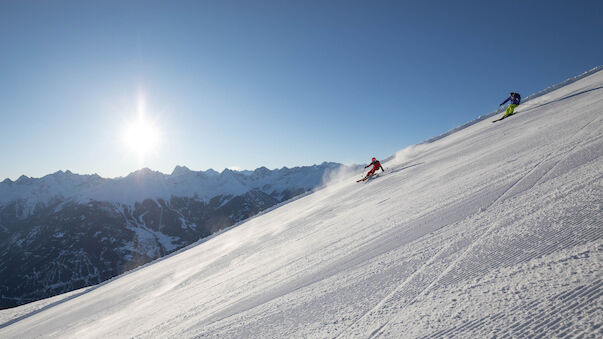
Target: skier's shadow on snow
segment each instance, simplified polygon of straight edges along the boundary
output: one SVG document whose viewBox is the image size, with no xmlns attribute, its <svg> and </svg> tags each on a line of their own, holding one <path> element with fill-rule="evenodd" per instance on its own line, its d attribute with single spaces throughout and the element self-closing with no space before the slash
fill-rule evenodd
<svg viewBox="0 0 603 339">
<path fill-rule="evenodd" d="M 601 89 L 603 89 L 603 85 L 598 87 L 581 91 L 558 99 L 553 101 L 548 102 L 537 106 L 531 107 L 527 109 L 523 110 L 521 110 L 521 114 L 522 113 L 538 108 L 554 103 L 566 100 L 574 97 L 594 91 Z"/>
<path fill-rule="evenodd" d="M 424 164 L 422 163 L 416 163 L 418 164 L 414 164 L 399 168 L 393 169 L 389 172 L 391 173 L 394 173 L 399 172 L 406 169 L 417 166 Z"/>
</svg>

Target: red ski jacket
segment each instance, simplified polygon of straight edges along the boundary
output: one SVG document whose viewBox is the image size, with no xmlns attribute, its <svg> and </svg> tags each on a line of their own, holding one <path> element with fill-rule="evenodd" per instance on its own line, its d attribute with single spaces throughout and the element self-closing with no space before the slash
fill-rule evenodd
<svg viewBox="0 0 603 339">
<path fill-rule="evenodd" d="M 364 167 L 367 168 L 371 166 L 372 165 L 374 170 L 376 170 L 380 168 L 382 169 L 380 162 L 377 160 L 372 162 L 368 165 Z"/>
</svg>

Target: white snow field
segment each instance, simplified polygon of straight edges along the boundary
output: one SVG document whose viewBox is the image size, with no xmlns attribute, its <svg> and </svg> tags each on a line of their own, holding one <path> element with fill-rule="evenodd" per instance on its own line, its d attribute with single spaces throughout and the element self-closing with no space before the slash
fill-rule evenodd
<svg viewBox="0 0 603 339">
<path fill-rule="evenodd" d="M 603 252 L 603 70 L 520 105 L 515 116 L 493 124 L 489 118 L 433 142 L 405 148 L 384 164 L 387 173 L 365 183 L 355 183 L 361 174 L 334 181 L 325 188 L 270 211 L 168 257 L 94 287 L 48 302 L 6 310 L 1 315 L 0 338 L 109 338 L 113 337 L 170 338 L 208 337 L 215 338 L 372 338 L 456 337 L 461 338 L 516 337 L 603 338 L 602 265 Z"/>
</svg>

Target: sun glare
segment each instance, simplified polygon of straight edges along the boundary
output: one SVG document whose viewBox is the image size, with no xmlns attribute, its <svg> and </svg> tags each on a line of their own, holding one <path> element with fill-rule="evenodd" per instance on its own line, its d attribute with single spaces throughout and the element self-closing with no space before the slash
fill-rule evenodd
<svg viewBox="0 0 603 339">
<path fill-rule="evenodd" d="M 129 150 L 140 155 L 144 155 L 157 148 L 159 140 L 159 134 L 156 126 L 155 126 L 150 122 L 143 119 L 139 119 L 126 125 L 124 133 L 124 140 Z"/>
<path fill-rule="evenodd" d="M 160 130 L 154 122 L 145 117 L 144 108 L 145 110 L 144 100 L 141 95 L 139 97 L 137 117 L 135 120 L 124 123 L 122 134 L 122 138 L 127 150 L 137 155 L 140 160 L 143 160 L 146 155 L 157 150 L 160 140 Z"/>
</svg>

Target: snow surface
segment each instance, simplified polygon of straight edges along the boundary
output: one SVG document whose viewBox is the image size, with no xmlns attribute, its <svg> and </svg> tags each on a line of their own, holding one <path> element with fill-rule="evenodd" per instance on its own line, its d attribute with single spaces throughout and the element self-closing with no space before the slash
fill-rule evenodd
<svg viewBox="0 0 603 339">
<path fill-rule="evenodd" d="M 296 337 L 329 338 L 367 337 L 406 338 L 429 337 L 602 337 L 603 177 L 603 70 L 518 106 L 517 115 L 492 125 L 489 118 L 437 140 L 401 150 L 385 164 L 387 172 L 365 183 L 355 183 L 356 177 L 337 178 L 323 189 L 290 202 L 192 246 L 102 284 L 37 307 L 28 305 L 2 312 L 2 319 L 12 319 L 0 326 L 1 338 L 211 337 L 215 338 L 268 337 L 277 338 Z"/>
</svg>

